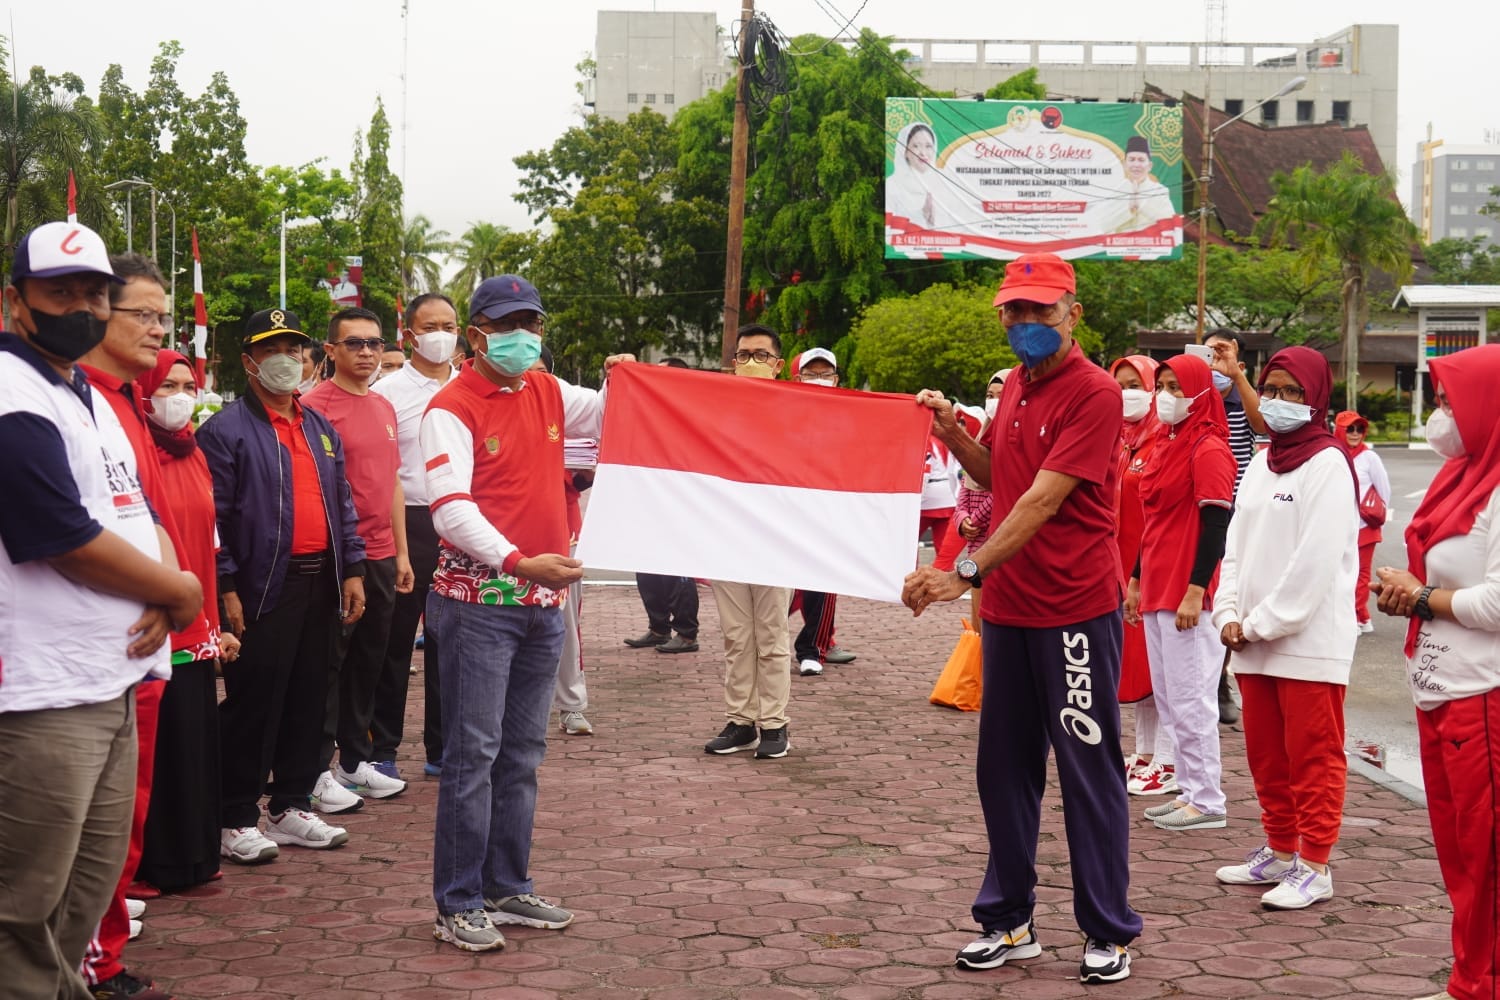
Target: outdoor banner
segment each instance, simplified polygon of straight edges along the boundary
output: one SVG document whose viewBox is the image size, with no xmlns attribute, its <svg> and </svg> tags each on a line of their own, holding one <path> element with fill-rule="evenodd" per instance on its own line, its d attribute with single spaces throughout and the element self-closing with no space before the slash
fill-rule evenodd
<svg viewBox="0 0 1500 1000">
<path fill-rule="evenodd" d="M 905 575 L 914 568 L 925 457 L 932 414 L 910 397 L 628 363 L 614 367 L 610 375 L 595 478 L 576 555 L 588 567 L 806 589 L 897 602 Z"/>
<path fill-rule="evenodd" d="M 1134 103 L 979 101 L 888 97 L 886 104 L 886 257 L 901 259 L 1010 259 L 1028 252 L 1050 252 L 1069 259 L 1174 259 L 1180 257 L 1182 242 L 1182 116 L 1180 107 Z"/>
</svg>

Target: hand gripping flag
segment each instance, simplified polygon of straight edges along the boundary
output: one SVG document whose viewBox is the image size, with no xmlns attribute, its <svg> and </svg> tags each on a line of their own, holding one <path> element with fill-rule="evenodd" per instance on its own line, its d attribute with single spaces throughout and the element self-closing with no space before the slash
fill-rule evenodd
<svg viewBox="0 0 1500 1000">
<path fill-rule="evenodd" d="M 596 477 L 577 553 L 586 566 L 807 589 L 898 602 L 904 576 L 914 568 L 924 463 L 932 413 L 908 396 L 870 393 L 637 364 L 621 364 L 611 371 Z"/>
</svg>

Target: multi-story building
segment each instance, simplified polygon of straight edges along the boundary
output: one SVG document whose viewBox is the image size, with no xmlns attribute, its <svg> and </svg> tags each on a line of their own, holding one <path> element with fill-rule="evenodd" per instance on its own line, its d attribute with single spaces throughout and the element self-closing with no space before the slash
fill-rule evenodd
<svg viewBox="0 0 1500 1000">
<path fill-rule="evenodd" d="M 1206 86 L 1210 103 L 1231 116 L 1254 106 L 1300 74 L 1309 80 L 1301 90 L 1255 109 L 1249 120 L 1268 126 L 1325 123 L 1367 126 L 1384 163 L 1395 163 L 1398 77 L 1398 28 L 1394 25 L 1354 25 L 1313 41 L 1232 43 L 894 38 L 892 48 L 908 52 L 907 68 L 928 87 L 960 95 L 981 94 L 996 83 L 1035 65 L 1051 98 L 1109 102 L 1141 100 L 1148 84 L 1169 95 L 1203 95 Z M 589 102 L 599 114 L 619 118 L 648 105 L 667 115 L 729 81 L 733 75 L 732 46 L 711 13 L 599 11 L 596 42 L 597 75 Z"/>
<path fill-rule="evenodd" d="M 648 107 L 670 118 L 678 108 L 724 86 L 733 76 L 728 39 L 721 35 L 714 12 L 598 11 L 595 50 L 596 76 L 586 84 L 584 103 L 604 117 L 620 119 Z"/>
<path fill-rule="evenodd" d="M 1500 144 L 1470 145 L 1452 145 L 1430 139 L 1418 145 L 1417 160 L 1413 168 L 1411 210 L 1412 221 L 1421 231 L 1423 243 L 1431 243 L 1444 238 L 1465 238 L 1484 237 L 1493 245 L 1500 242 L 1500 217 L 1481 213 L 1481 209 L 1500 200 Z"/>
</svg>

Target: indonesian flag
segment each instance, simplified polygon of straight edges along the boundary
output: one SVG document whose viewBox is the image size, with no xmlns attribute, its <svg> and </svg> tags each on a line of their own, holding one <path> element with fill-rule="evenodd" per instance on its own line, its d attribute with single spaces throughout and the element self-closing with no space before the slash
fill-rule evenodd
<svg viewBox="0 0 1500 1000">
<path fill-rule="evenodd" d="M 203 287 L 202 266 L 197 234 L 195 226 L 191 232 L 191 241 L 193 260 L 194 312 L 195 312 L 193 341 L 194 359 L 197 381 L 200 387 L 209 388 L 206 383 L 207 331 L 207 321 Z"/>
<path fill-rule="evenodd" d="M 596 477 L 577 555 L 587 566 L 796 588 L 898 602 L 904 576 L 913 569 L 930 413 L 907 396 L 860 392 L 799 383 L 777 382 L 641 364 L 620 364 L 611 371 Z"/>
<path fill-rule="evenodd" d="M 77 208 L 77 190 L 73 171 L 69 169 L 67 192 L 67 222 L 71 225 L 76 225 L 78 221 Z"/>
</svg>

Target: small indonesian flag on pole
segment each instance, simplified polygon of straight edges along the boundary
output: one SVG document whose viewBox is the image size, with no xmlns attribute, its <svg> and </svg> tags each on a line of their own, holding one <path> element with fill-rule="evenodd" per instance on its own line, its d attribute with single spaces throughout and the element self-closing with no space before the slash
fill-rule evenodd
<svg viewBox="0 0 1500 1000">
<path fill-rule="evenodd" d="M 203 287 L 202 265 L 196 228 L 191 229 L 191 242 L 193 259 L 194 319 L 193 351 L 196 376 L 199 386 L 205 389 L 209 388 L 206 382 L 207 338 L 207 321 Z"/>
<path fill-rule="evenodd" d="M 78 221 L 77 208 L 77 190 L 73 171 L 69 170 L 68 176 L 67 199 L 67 222 L 72 225 L 76 225 Z"/>
<path fill-rule="evenodd" d="M 611 372 L 595 482 L 577 554 L 586 566 L 805 589 L 898 602 L 904 577 L 913 567 L 931 412 L 910 398 L 637 364 L 621 364 Z"/>
</svg>

